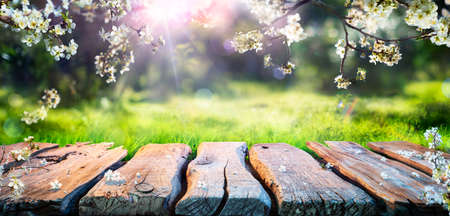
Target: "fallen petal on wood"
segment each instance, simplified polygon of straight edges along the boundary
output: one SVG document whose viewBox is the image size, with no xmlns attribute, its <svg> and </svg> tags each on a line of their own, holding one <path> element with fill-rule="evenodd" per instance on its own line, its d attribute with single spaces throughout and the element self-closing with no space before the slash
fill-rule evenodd
<svg viewBox="0 0 450 216">
<path fill-rule="evenodd" d="M 261 178 L 274 194 L 278 205 L 278 215 L 376 215 L 375 202 L 369 195 L 359 188 L 345 181 L 329 170 L 321 166 L 314 158 L 304 151 L 284 143 L 273 143 L 271 144 L 257 144 L 252 147 L 249 154 L 249 158 L 252 166 Z"/>
<path fill-rule="evenodd" d="M 423 146 L 408 142 L 404 141 L 392 141 L 390 142 L 370 142 L 366 145 L 372 149 L 372 150 L 404 163 L 415 168 L 424 172 L 431 176 L 432 176 L 432 164 L 423 157 L 426 152 L 434 151 L 434 150 L 427 148 Z M 450 161 L 450 154 L 444 152 L 443 155 L 446 159 Z"/>
<path fill-rule="evenodd" d="M 332 164 L 339 173 L 357 183 L 372 195 L 384 201 L 389 206 L 388 211 L 397 211 L 401 214 L 446 214 L 441 205 L 428 205 L 423 196 L 425 191 L 425 187 L 429 187 L 438 192 L 444 192 L 446 189 L 440 185 L 436 184 L 429 176 L 422 172 L 397 161 L 385 158 L 385 157 L 370 151 L 358 144 L 351 142 L 347 142 L 327 141 L 329 148 L 319 143 L 311 142 L 307 142 L 307 146 L 315 152 L 326 161 Z"/>
<path fill-rule="evenodd" d="M 15 199 L 11 198 L 11 188 L 4 186 L 0 192 L 0 206 L 5 215 L 17 213 L 54 215 L 67 214 L 75 214 L 73 205 L 77 205 L 79 200 L 69 200 L 65 198 L 70 194 L 70 199 L 79 199 L 83 195 L 79 194 L 87 191 L 84 187 L 91 185 L 93 186 L 92 182 L 107 169 L 117 163 L 127 155 L 127 151 L 122 149 L 121 147 L 108 150 L 111 144 L 107 143 L 84 145 L 69 145 L 65 147 L 55 148 L 40 153 L 31 157 L 29 162 L 25 162 L 21 167 L 32 167 L 31 170 L 15 168 L 10 170 L 3 175 L 3 185 L 7 185 L 8 178 L 5 177 L 18 176 L 25 186 L 24 192 L 19 199 Z M 59 190 L 52 190 L 50 182 L 57 180 L 62 184 Z M 42 159 L 46 159 L 49 163 L 43 167 L 40 162 Z M 64 209 L 60 209 L 64 198 L 67 204 Z"/>
</svg>

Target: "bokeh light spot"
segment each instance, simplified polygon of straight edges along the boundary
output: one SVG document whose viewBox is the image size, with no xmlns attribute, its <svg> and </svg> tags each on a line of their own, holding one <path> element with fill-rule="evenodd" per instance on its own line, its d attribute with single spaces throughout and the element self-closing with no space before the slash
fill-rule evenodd
<svg viewBox="0 0 450 216">
<path fill-rule="evenodd" d="M 273 69 L 273 76 L 275 79 L 282 80 L 285 78 L 285 75 L 281 68 L 277 67 Z"/>
<path fill-rule="evenodd" d="M 21 120 L 13 118 L 9 118 L 4 122 L 3 127 L 3 129 L 6 135 L 10 137 L 18 137 L 22 135 L 24 131 L 24 129 L 23 124 L 19 121 Z"/>
<path fill-rule="evenodd" d="M 8 98 L 9 105 L 12 107 L 20 107 L 22 106 L 24 102 L 23 98 L 19 95 L 15 94 L 11 94 Z"/>
<path fill-rule="evenodd" d="M 450 78 L 447 78 L 442 84 L 442 91 L 444 95 L 448 98 L 450 98 Z"/>
<path fill-rule="evenodd" d="M 198 90 L 197 90 L 195 94 L 195 97 L 198 99 L 208 99 L 208 100 L 212 98 L 213 94 L 209 89 L 203 88 Z"/>
</svg>

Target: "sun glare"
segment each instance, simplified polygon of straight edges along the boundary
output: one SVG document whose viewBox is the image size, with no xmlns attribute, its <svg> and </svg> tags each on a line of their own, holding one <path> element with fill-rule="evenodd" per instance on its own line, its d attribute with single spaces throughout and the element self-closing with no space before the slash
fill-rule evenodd
<svg viewBox="0 0 450 216">
<path fill-rule="evenodd" d="M 184 23 L 190 20 L 193 14 L 197 13 L 197 12 L 208 8 L 211 4 L 211 0 L 153 0 L 146 3 L 144 11 L 144 17 L 143 17 L 146 21 L 159 23 L 160 22 L 167 22 L 171 24 L 180 23 Z"/>
<path fill-rule="evenodd" d="M 133 22 L 142 25 L 149 25 L 153 27 L 157 27 L 163 24 L 168 24 L 172 29 L 173 27 L 180 28 L 193 20 L 197 21 L 206 26 L 210 26 L 214 24 L 219 24 L 223 27 L 224 23 L 227 23 L 230 17 L 232 8 L 234 4 L 234 0 L 227 1 L 215 0 L 150 0 L 144 2 L 140 7 L 139 12 L 134 14 Z"/>
</svg>

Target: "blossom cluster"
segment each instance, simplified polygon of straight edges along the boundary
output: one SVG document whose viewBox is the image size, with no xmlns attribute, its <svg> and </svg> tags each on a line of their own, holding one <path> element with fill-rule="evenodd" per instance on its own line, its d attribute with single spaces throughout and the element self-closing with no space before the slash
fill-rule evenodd
<svg viewBox="0 0 450 216">
<path fill-rule="evenodd" d="M 279 32 L 280 34 L 285 36 L 286 37 L 288 46 L 289 46 L 294 42 L 298 42 L 302 40 L 306 39 L 307 35 L 302 27 L 299 22 L 300 21 L 300 17 L 298 13 L 294 15 L 289 15 L 287 18 L 287 25 L 280 29 Z"/>
<path fill-rule="evenodd" d="M 268 54 L 264 56 L 264 67 L 267 68 L 271 67 L 273 65 L 272 60 L 272 58 L 270 54 Z"/>
<path fill-rule="evenodd" d="M 295 68 L 295 64 L 292 64 L 294 63 L 288 61 L 285 65 L 281 66 L 281 69 L 284 75 L 291 74 L 292 74 L 292 73 Z"/>
<path fill-rule="evenodd" d="M 47 116 L 49 109 L 54 109 L 57 107 L 60 102 L 60 97 L 56 89 L 52 89 L 48 90 L 49 89 L 45 90 L 40 102 L 41 104 L 40 108 L 37 109 L 31 112 L 24 111 L 24 114 L 21 120 L 27 124 L 28 125 L 32 125 L 30 124 L 36 123 L 40 120 L 44 120 Z"/>
<path fill-rule="evenodd" d="M 340 89 L 347 89 L 351 84 L 351 82 L 346 79 L 341 75 L 337 75 L 339 76 L 336 76 L 334 82 L 337 83 L 337 88 Z"/>
<path fill-rule="evenodd" d="M 110 185 L 121 185 L 126 183 L 126 180 L 121 176 L 120 172 L 116 171 L 109 170 L 105 173 L 104 178 L 105 176 L 105 184 Z"/>
<path fill-rule="evenodd" d="M 345 56 L 347 51 L 349 51 L 348 46 L 349 43 L 350 46 L 356 47 L 356 43 L 352 41 L 348 41 L 348 43 L 343 39 L 339 39 L 335 45 L 336 49 L 336 53 L 341 59 Z"/>
<path fill-rule="evenodd" d="M 364 29 L 369 33 L 374 33 L 381 27 L 385 26 L 387 22 L 389 17 L 394 9 L 398 8 L 398 3 L 394 0 L 385 0 L 381 1 L 377 0 L 354 0 L 351 5 L 352 6 L 348 11 L 348 22 L 360 28 Z"/>
<path fill-rule="evenodd" d="M 438 15 L 437 11 L 438 7 L 432 0 L 414 0 L 410 2 L 408 9 L 406 12 L 405 21 L 408 25 L 415 26 L 416 26 L 422 29 L 428 29 L 436 25 L 438 19 Z"/>
<path fill-rule="evenodd" d="M 12 194 L 13 198 L 17 199 L 18 198 L 22 195 L 25 189 L 25 186 L 23 182 L 15 176 L 12 176 L 9 181 L 8 186 L 9 187 L 12 189 Z"/>
<path fill-rule="evenodd" d="M 437 147 L 441 145 L 442 141 L 441 136 L 438 132 L 438 128 L 431 128 L 424 133 L 425 138 L 429 141 L 429 147 L 432 151 L 427 152 L 423 155 L 425 159 L 432 164 L 433 174 L 433 179 L 438 183 L 444 185 L 447 189 L 444 193 L 437 191 L 432 188 L 425 188 L 424 197 L 427 203 L 433 204 L 435 203 L 445 205 L 450 211 L 450 163 L 443 155 L 441 151 L 436 150 Z"/>
<path fill-rule="evenodd" d="M 393 66 L 394 64 L 398 64 L 398 63 L 401 58 L 402 54 L 400 53 L 400 49 L 398 45 L 399 44 L 392 43 L 388 45 L 386 45 L 384 41 L 376 40 L 378 41 L 375 41 L 371 55 L 368 57 L 370 58 L 369 62 L 375 64 L 378 62 L 383 63 L 389 66 Z"/>
<path fill-rule="evenodd" d="M 76 25 L 68 16 L 68 12 L 70 3 L 69 0 L 62 0 L 60 5 L 57 8 L 52 1 L 48 0 L 44 8 L 38 9 L 31 5 L 28 0 L 22 0 L 19 5 L 14 4 L 14 2 L 10 2 L 1 5 L 0 12 L 1 16 L 9 17 L 11 21 L 9 24 L 13 31 L 23 32 L 22 42 L 26 45 L 30 47 L 38 43 L 43 40 L 44 41 L 48 52 L 58 61 L 63 58 L 68 59 L 77 53 L 78 45 L 73 39 L 66 46 L 62 41 L 62 37 L 67 33 L 72 33 L 73 29 L 75 29 Z"/>
<path fill-rule="evenodd" d="M 240 32 L 236 34 L 231 42 L 232 45 L 235 49 L 237 51 L 240 53 L 244 53 L 248 51 L 254 50 L 257 52 L 263 49 L 263 44 L 262 39 L 263 41 L 264 35 L 258 30 L 253 30 L 246 33 Z"/>
<path fill-rule="evenodd" d="M 134 63 L 134 55 L 128 38 L 128 34 L 130 30 L 127 26 L 123 25 L 119 26 L 112 26 L 112 30 L 109 32 L 105 32 L 103 28 L 99 33 L 102 40 L 108 42 L 109 44 L 107 52 L 102 52 L 95 57 L 96 73 L 101 77 L 106 77 L 106 83 L 116 82 L 116 73 L 118 72 L 121 74 L 130 70 L 131 63 Z"/>
<path fill-rule="evenodd" d="M 438 132 L 438 128 L 436 127 L 432 127 L 432 128 L 425 131 L 424 135 L 426 140 L 429 141 L 428 146 L 432 149 L 436 149 L 442 142 L 442 138 L 440 134 Z"/>
<path fill-rule="evenodd" d="M 138 31 L 138 35 L 142 42 L 147 45 L 151 45 L 153 53 L 156 53 L 159 49 L 161 47 L 165 45 L 165 41 L 161 35 L 157 40 L 154 38 L 151 30 L 150 27 L 146 26 L 139 30 Z"/>
<path fill-rule="evenodd" d="M 255 16 L 260 24 L 269 25 L 277 19 L 286 14 L 286 10 L 285 5 L 283 0 L 273 0 L 269 1 L 265 0 L 246 0 L 246 2 L 249 8 L 251 13 Z"/>
<path fill-rule="evenodd" d="M 111 21 L 117 21 L 122 18 L 132 9 L 130 0 L 99 0 L 99 7 L 103 9 L 105 12 L 105 23 L 109 23 Z"/>
<path fill-rule="evenodd" d="M 418 27 L 419 30 L 428 29 L 432 29 L 433 33 L 429 33 L 431 42 L 437 45 L 445 45 L 450 48 L 450 18 L 445 16 L 438 18 L 438 6 L 431 0 L 413 0 L 409 5 L 407 12 L 406 10 L 405 22 L 409 25 Z"/>
<path fill-rule="evenodd" d="M 23 161 L 28 160 L 29 156 L 30 156 L 31 152 L 29 148 L 26 147 L 22 149 L 12 150 L 10 153 L 11 157 L 16 161 Z"/>
<path fill-rule="evenodd" d="M 367 71 L 363 68 L 359 67 L 357 71 L 357 80 L 366 80 L 367 76 Z"/>
</svg>

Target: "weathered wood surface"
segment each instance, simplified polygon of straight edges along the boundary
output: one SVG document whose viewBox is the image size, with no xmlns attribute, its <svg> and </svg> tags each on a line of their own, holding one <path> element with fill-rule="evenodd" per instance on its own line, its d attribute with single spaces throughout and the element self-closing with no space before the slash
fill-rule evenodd
<svg viewBox="0 0 450 216">
<path fill-rule="evenodd" d="M 18 167 L 13 168 L 3 175 L 2 185 L 8 185 L 8 180 L 7 176 L 17 176 L 24 183 L 25 188 L 21 198 L 16 200 L 11 198 L 11 189 L 8 187 L 3 187 L 0 191 L 0 205 L 3 214 L 7 215 L 24 214 L 46 215 L 65 214 L 72 214 L 76 213 L 74 206 L 78 204 L 79 199 L 87 191 L 86 187 L 93 186 L 93 181 L 107 169 L 118 162 L 126 156 L 127 151 L 120 148 L 108 150 L 111 145 L 110 143 L 100 143 L 102 144 L 84 145 L 69 145 L 65 147 L 57 148 L 42 152 L 30 158 L 29 162 L 22 164 L 22 167 L 34 167 L 27 173 Z M 50 181 L 58 180 L 62 185 L 59 191 L 51 190 Z M 49 163 L 44 166 L 40 163 L 43 158 Z"/>
<path fill-rule="evenodd" d="M 29 147 L 29 143 L 21 142 L 22 143 L 18 143 L 9 145 L 2 145 L 0 148 L 0 164 L 9 163 L 9 162 L 13 162 L 14 160 L 10 155 L 9 153 L 14 150 L 18 150 Z M 58 146 L 57 144 L 32 142 L 34 145 L 39 146 L 39 149 L 35 149 L 30 152 L 36 154 L 35 152 L 39 153 L 45 151 L 55 148 L 59 147 Z"/>
<path fill-rule="evenodd" d="M 399 214 L 410 214 L 414 215 L 433 214 L 445 214 L 441 206 L 435 205 L 427 205 L 423 197 L 426 186 L 442 193 L 446 189 L 438 185 L 426 174 L 397 161 L 388 159 L 382 156 L 368 150 L 358 144 L 350 142 L 343 142 L 327 141 L 329 148 L 321 144 L 313 142 L 307 142 L 308 147 L 315 151 L 321 157 L 328 162 L 333 165 L 338 172 L 357 183 L 373 195 L 381 199 L 389 206 L 388 210 L 402 212 Z"/>
<path fill-rule="evenodd" d="M 133 158 L 125 165 L 117 170 L 125 180 L 124 184 L 120 185 L 112 185 L 107 183 L 104 178 L 95 186 L 79 202 L 80 215 L 169 215 L 175 201 L 182 191 L 182 180 L 187 163 L 187 159 L 191 152 L 190 147 L 184 144 L 149 144 L 140 148 Z"/>
<path fill-rule="evenodd" d="M 372 149 L 372 150 L 387 156 L 391 158 L 402 162 L 406 164 L 422 171 L 426 173 L 432 177 L 432 164 L 423 157 L 426 152 L 434 151 L 434 150 L 427 148 L 423 146 L 408 142 L 404 141 L 392 141 L 390 142 L 370 142 L 366 145 Z M 443 155 L 447 160 L 450 160 L 450 154 L 444 152 Z"/>
<path fill-rule="evenodd" d="M 278 143 L 274 144 L 256 144 L 250 149 L 249 158 L 252 166 L 261 178 L 274 194 L 278 205 L 278 211 L 279 215 L 376 215 L 375 202 L 369 195 L 359 188 L 345 181 L 329 170 L 320 166 L 320 164 L 311 156 L 307 153 L 299 149 L 284 143 Z"/>
<path fill-rule="evenodd" d="M 198 148 L 198 157 L 188 165 L 187 176 L 187 182 L 188 186 L 186 194 L 182 198 L 177 204 L 176 209 L 176 214 L 185 215 L 269 215 L 271 204 L 270 198 L 260 183 L 252 176 L 247 167 L 245 159 L 248 150 L 245 142 L 223 142 L 221 143 L 202 143 Z"/>
</svg>

